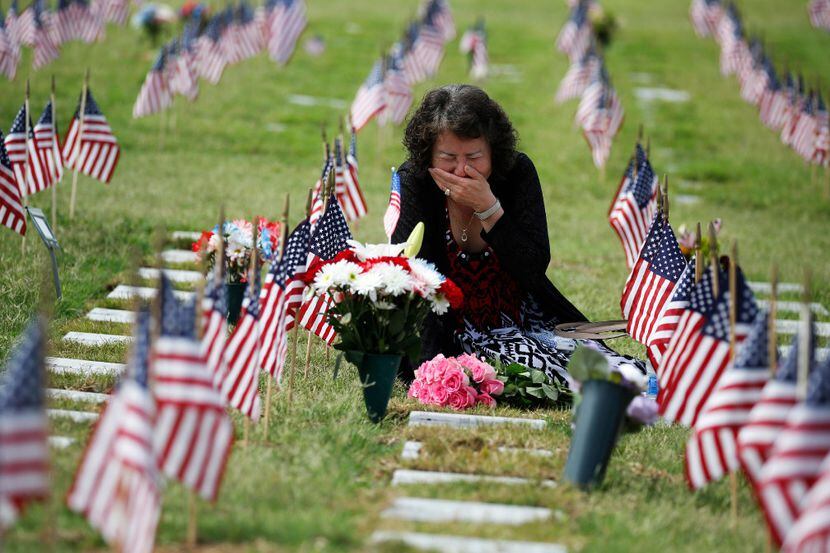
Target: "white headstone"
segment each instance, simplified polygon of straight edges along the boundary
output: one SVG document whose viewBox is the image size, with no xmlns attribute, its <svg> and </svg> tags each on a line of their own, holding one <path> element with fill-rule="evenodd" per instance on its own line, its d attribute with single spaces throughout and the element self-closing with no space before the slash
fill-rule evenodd
<svg viewBox="0 0 830 553">
<path fill-rule="evenodd" d="M 556 487 L 556 482 L 549 480 L 540 481 L 516 477 L 481 475 L 461 473 L 442 472 L 401 469 L 396 469 L 393 474 L 392 485 L 427 484 L 434 484 L 460 482 L 482 482 L 511 485 L 540 485 L 546 487 Z"/>
<path fill-rule="evenodd" d="M 136 297 L 147 300 L 154 299 L 157 293 L 157 288 L 147 287 L 138 287 L 126 285 L 119 285 L 107 295 L 107 299 L 130 300 Z M 195 293 L 190 291 L 174 290 L 174 296 L 181 300 L 192 301 L 195 299 Z"/>
<path fill-rule="evenodd" d="M 111 363 L 68 358 L 46 357 L 45 364 L 48 371 L 54 374 L 70 374 L 83 376 L 102 375 L 110 375 L 115 376 L 121 374 L 125 369 L 125 365 L 120 363 Z"/>
<path fill-rule="evenodd" d="M 125 336 L 71 331 L 67 333 L 63 338 L 63 340 L 89 346 L 98 346 L 110 344 L 125 343 L 129 343 L 134 339 L 130 336 Z"/>
<path fill-rule="evenodd" d="M 536 419 L 460 414 L 438 412 L 416 411 L 411 411 L 409 418 L 409 426 L 446 426 L 463 428 L 467 428 L 488 425 L 501 425 L 508 424 L 527 425 L 535 429 L 544 429 L 547 423 L 542 419 Z"/>
<path fill-rule="evenodd" d="M 201 281 L 203 277 L 199 271 L 184 270 L 176 269 L 164 269 L 164 272 L 168 279 L 177 283 L 197 283 Z M 147 267 L 143 267 L 138 270 L 139 277 L 146 280 L 158 280 L 160 272 L 159 269 Z"/>
<path fill-rule="evenodd" d="M 167 263 L 181 264 L 186 263 L 198 263 L 198 257 L 195 252 L 188 250 L 164 250 L 161 255 L 163 261 Z"/>
<path fill-rule="evenodd" d="M 135 315 L 133 311 L 95 307 L 87 314 L 87 318 L 94 321 L 130 324 L 134 322 Z"/>
<path fill-rule="evenodd" d="M 75 422 L 89 422 L 97 420 L 100 416 L 96 413 L 91 412 L 55 409 L 47 409 L 47 416 L 54 418 L 68 418 Z"/>
<path fill-rule="evenodd" d="M 552 515 L 550 509 L 535 507 L 501 504 L 445 500 L 441 499 L 413 498 L 404 497 L 395 499 L 392 506 L 382 512 L 381 517 L 420 522 L 464 522 L 478 524 L 484 524 L 517 525 L 547 519 Z"/>
<path fill-rule="evenodd" d="M 396 542 L 401 542 L 410 547 L 423 550 L 438 551 L 445 553 L 566 553 L 567 549 L 561 545 L 552 543 L 491 540 L 472 537 L 431 534 L 413 532 L 377 531 L 372 534 L 371 543 Z"/>
<path fill-rule="evenodd" d="M 110 398 L 109 394 L 87 392 L 72 390 L 50 388 L 46 390 L 47 397 L 55 399 L 64 399 L 74 401 L 92 403 L 101 403 L 105 402 Z"/>
</svg>

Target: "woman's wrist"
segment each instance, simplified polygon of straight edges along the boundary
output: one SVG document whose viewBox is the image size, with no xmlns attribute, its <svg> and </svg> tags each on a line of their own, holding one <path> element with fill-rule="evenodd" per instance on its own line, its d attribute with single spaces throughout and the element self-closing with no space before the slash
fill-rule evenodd
<svg viewBox="0 0 830 553">
<path fill-rule="evenodd" d="M 488 219 L 496 213 L 500 209 L 501 205 L 498 199 L 494 197 L 494 201 L 485 209 L 481 210 L 475 210 L 474 213 L 479 220 L 484 221 Z"/>
</svg>

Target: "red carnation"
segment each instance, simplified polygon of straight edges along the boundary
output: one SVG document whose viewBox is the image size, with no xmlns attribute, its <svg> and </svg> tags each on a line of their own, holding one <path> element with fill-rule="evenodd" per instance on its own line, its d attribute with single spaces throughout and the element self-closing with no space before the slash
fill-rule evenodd
<svg viewBox="0 0 830 553">
<path fill-rule="evenodd" d="M 198 253 L 206 247 L 213 235 L 213 232 L 209 231 L 202 231 L 201 235 L 197 241 L 193 242 L 191 247 L 192 251 Z"/>
<path fill-rule="evenodd" d="M 451 308 L 456 309 L 460 308 L 463 304 L 464 299 L 463 294 L 459 287 L 454 282 L 449 279 L 445 279 L 438 288 L 438 292 L 442 294 L 449 302 Z"/>
</svg>

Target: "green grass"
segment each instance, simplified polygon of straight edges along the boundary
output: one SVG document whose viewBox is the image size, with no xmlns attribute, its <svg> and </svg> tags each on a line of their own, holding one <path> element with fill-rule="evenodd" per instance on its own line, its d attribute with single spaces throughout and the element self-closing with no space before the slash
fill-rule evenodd
<svg viewBox="0 0 830 553">
<path fill-rule="evenodd" d="M 389 484 L 393 469 L 404 466 L 560 478 L 571 432 L 567 413 L 496 409 L 499 414 L 547 417 L 547 430 L 490 429 L 458 432 L 405 428 L 407 411 L 418 407 L 397 387 L 387 420 L 376 426 L 366 420 L 354 371 L 345 369 L 336 381 L 320 347 L 315 345 L 310 376 L 297 378 L 291 407 L 284 392 L 274 395 L 269 445 L 235 446 L 216 506 L 199 505 L 199 540 L 211 551 L 365 551 L 365 538 L 377 528 L 403 528 L 507 538 L 560 541 L 576 551 L 666 551 L 761 550 L 765 541 L 761 518 L 745 484 L 740 485 L 738 525 L 729 526 L 729 484 L 721 481 L 694 495 L 687 490 L 682 474 L 686 430 L 661 426 L 621 439 L 603 487 L 588 496 L 564 485 L 554 488 L 457 485 L 393 489 Z M 801 282 L 804 267 L 812 268 L 816 299 L 830 306 L 830 204 L 802 162 L 759 122 L 755 110 L 740 99 L 737 81 L 719 76 L 717 45 L 694 36 L 688 18 L 688 1 L 603 0 L 602 4 L 618 18 L 619 30 L 607 55 L 609 69 L 626 111 L 626 125 L 615 143 L 605 179 L 593 167 L 587 147 L 572 123 L 576 102 L 556 106 L 552 97 L 568 63 L 552 46 L 566 15 L 565 2 L 452 0 L 460 31 L 482 14 L 488 22 L 491 63 L 515 66 L 521 80 L 493 77 L 484 88 L 506 108 L 521 136 L 521 147 L 536 163 L 544 189 L 552 253 L 548 275 L 593 319 L 615 319 L 626 272 L 622 250 L 605 217 L 608 206 L 641 122 L 650 138 L 654 169 L 670 175 L 672 193 L 696 193 L 702 200 L 696 205 L 671 204 L 673 226 L 723 217 L 722 243 L 738 240 L 743 268 L 753 280 L 766 280 L 775 261 L 783 280 Z M 57 107 L 62 129 L 79 91 L 85 66 L 92 67 L 92 88 L 123 148 L 120 165 L 110 187 L 80 176 L 76 219 L 68 220 L 69 178 L 58 189 L 60 262 L 64 294 L 50 326 L 50 354 L 123 363 L 126 347 L 86 348 L 61 343 L 66 330 L 124 332 L 124 327 L 83 320 L 91 306 L 129 308 L 129 303 L 104 299 L 136 264 L 151 262 L 158 229 L 195 230 L 213 227 L 221 203 L 229 217 L 279 216 L 285 193 L 292 194 L 291 222 L 299 221 L 307 190 L 317 177 L 320 163 L 319 124 L 325 122 L 331 135 L 342 112 L 326 107 L 300 107 L 286 101 L 290 93 L 351 100 L 380 47 L 395 40 L 417 2 L 385 3 L 382 10 L 369 0 L 310 2 L 310 30 L 325 37 L 327 53 L 312 59 L 300 49 L 288 67 L 279 70 L 262 56 L 227 70 L 219 86 L 204 85 L 196 104 L 179 101 L 167 114 L 134 121 L 130 110 L 154 53 L 136 31 L 110 28 L 105 43 L 65 45 L 60 60 L 32 75 L 32 111 L 43 109 L 52 72 L 58 81 Z M 91 426 L 55 421 L 55 433 L 76 438 L 79 443 L 53 454 L 55 491 L 52 505 L 34 505 L 4 539 L 6 552 L 39 550 L 47 527 L 53 530 L 55 551 L 103 550 L 104 544 L 83 519 L 61 506 Z M 393 496 L 401 494 L 548 506 L 557 513 L 553 520 L 517 528 L 397 524 L 379 517 Z M 762 33 L 777 61 L 803 70 L 811 83 L 830 70 L 830 36 L 808 26 L 804 0 L 757 0 L 744 6 L 748 29 Z M 5 354 L 36 306 L 41 271 L 47 270 L 48 256 L 32 234 L 24 257 L 17 236 L 0 230 L 0 354 Z M 388 168 L 402 162 L 401 130 L 371 125 L 359 137 L 360 174 L 371 215 L 356 228 L 357 238 L 376 241 L 383 237 L 380 219 L 388 194 Z M 163 552 L 181 549 L 185 535 L 187 495 L 179 484 L 167 486 L 157 542 Z M 466 80 L 465 62 L 453 42 L 436 79 L 417 87 L 416 98 L 435 85 Z M 688 104 L 642 103 L 633 96 L 637 86 L 662 86 L 689 91 Z M 0 120 L 10 122 L 22 101 L 25 82 L 0 83 Z M 53 377 L 50 386 L 107 392 L 114 379 L 62 377 Z M 499 444 L 554 450 L 549 460 L 506 455 L 493 451 Z M 424 440 L 425 452 L 417 461 L 401 462 L 398 455 L 405 439 Z M 30 202 L 50 213 L 51 195 L 43 192 Z M 641 345 L 617 341 L 621 351 L 643 354 Z M 31 57 L 28 49 L 19 73 L 25 78 Z M 59 401 L 57 407 L 98 408 Z M 359 24 L 358 32 L 345 32 L 349 20 Z"/>
</svg>

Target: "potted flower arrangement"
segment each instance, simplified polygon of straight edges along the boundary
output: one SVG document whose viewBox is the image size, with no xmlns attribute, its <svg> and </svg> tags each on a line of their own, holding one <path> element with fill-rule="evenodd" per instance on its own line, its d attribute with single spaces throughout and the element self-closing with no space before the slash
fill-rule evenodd
<svg viewBox="0 0 830 553">
<path fill-rule="evenodd" d="M 225 268 L 229 323 L 235 324 L 238 318 L 247 281 L 248 268 L 253 250 L 253 223 L 242 218 L 224 222 L 222 232 L 225 242 Z M 262 263 L 270 262 L 276 254 L 280 237 L 280 224 L 258 216 L 255 220 L 257 225 L 257 253 Z M 220 243 L 219 224 L 211 230 L 203 232 L 198 240 L 193 243 L 192 249 L 197 255 L 197 261 L 206 263 L 209 271 L 213 269 Z"/>
<path fill-rule="evenodd" d="M 605 355 L 581 345 L 574 353 L 568 365 L 568 371 L 579 387 L 580 400 L 576 408 L 574 429 L 564 475 L 566 479 L 585 489 L 599 485 L 603 480 L 610 457 L 625 419 L 626 411 L 630 403 L 646 389 L 649 380 L 635 366 L 622 364 L 617 368 L 611 368 Z M 649 411 L 648 407 L 638 406 L 643 411 Z"/>
<path fill-rule="evenodd" d="M 419 328 L 428 311 L 443 315 L 450 307 L 458 308 L 463 300 L 460 289 L 451 281 L 438 272 L 432 264 L 420 259 L 403 255 L 406 244 L 365 245 L 355 241 L 349 241 L 349 248 L 330 261 L 322 263 L 310 269 L 312 287 L 317 294 L 326 294 L 332 298 L 333 305 L 328 312 L 328 320 L 339 336 L 339 342 L 334 347 L 344 352 L 345 357 L 358 368 L 369 418 L 374 422 L 379 422 L 385 414 L 397 370 L 404 355 L 415 361 L 420 351 Z"/>
</svg>

